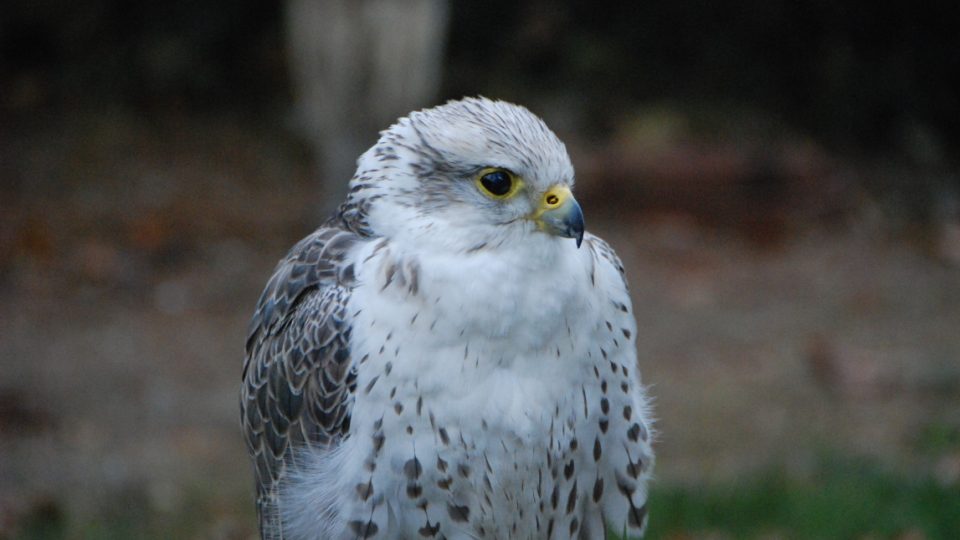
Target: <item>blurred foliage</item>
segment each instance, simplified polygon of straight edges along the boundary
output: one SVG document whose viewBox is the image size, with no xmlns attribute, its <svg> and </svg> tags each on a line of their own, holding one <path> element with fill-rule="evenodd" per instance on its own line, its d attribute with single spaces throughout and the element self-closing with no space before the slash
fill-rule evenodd
<svg viewBox="0 0 960 540">
<path fill-rule="evenodd" d="M 478 94 L 562 97 L 585 109 L 584 117 L 601 124 L 615 120 L 618 112 L 634 103 L 667 100 L 704 109 L 755 109 L 855 151 L 880 152 L 896 148 L 908 159 L 937 161 L 955 154 L 960 137 L 960 55 L 956 54 L 956 21 L 960 19 L 960 4 L 953 2 L 804 2 L 744 0 L 733 2 L 567 2 L 453 1 L 445 95 Z M 6 2 L 0 29 L 0 87 L 8 102 L 46 104 L 119 100 L 135 103 L 175 101 L 204 108 L 269 103 L 287 96 L 281 29 L 281 4 L 264 0 L 145 1 L 97 0 L 76 5 L 51 0 Z"/>
<path fill-rule="evenodd" d="M 544 115 L 562 133 L 576 132 L 582 139 L 606 144 L 653 109 L 683 118 L 708 145 L 745 131 L 755 148 L 748 155 L 754 169 L 780 157 L 777 147 L 786 141 L 802 141 L 854 165 L 856 173 L 827 175 L 843 187 L 816 186 L 827 208 L 851 207 L 861 188 L 898 230 L 918 225 L 920 236 L 937 243 L 939 222 L 960 219 L 960 56 L 956 52 L 955 26 L 960 17 L 960 4 L 943 0 L 919 3 L 738 0 L 734 2 L 624 2 L 468 0 L 452 3 L 442 97 L 483 94 L 526 104 Z M 221 113 L 290 124 L 291 98 L 283 35 L 283 4 L 264 0 L 141 1 L 99 0 L 77 4 L 48 1 L 10 0 L 0 21 L 0 116 L 31 121 L 39 114 L 125 107 L 134 113 L 152 112 L 154 116 Z M 625 170 L 627 179 L 643 178 L 645 171 Z M 754 181 L 774 186 L 784 178 Z M 671 179 L 654 179 L 659 186 L 671 186 Z M 698 169 L 698 179 L 711 172 Z"/>
<path fill-rule="evenodd" d="M 922 428 L 919 434 L 915 445 L 918 451 L 931 454 L 949 451 L 956 451 L 960 452 L 960 425 L 954 425 L 947 423 L 939 422 L 935 422 L 927 425 Z"/>
<path fill-rule="evenodd" d="M 688 487 L 655 486 L 651 500 L 651 523 L 647 538 L 842 538 L 900 538 L 951 539 L 960 536 L 960 487 L 941 483 L 932 477 L 902 477 L 884 470 L 877 465 L 848 460 L 826 462 L 815 475 L 805 480 L 792 480 L 783 473 L 771 473 L 736 484 Z"/>
<path fill-rule="evenodd" d="M 152 2 L 112 0 L 93 0 L 81 3 L 67 3 L 54 0 L 12 0 L 4 3 L 4 15 L 0 22 L 0 92 L 5 96 L 3 105 L 9 109 L 52 108 L 115 104 L 145 106 L 187 105 L 199 109 L 222 106 L 239 107 L 265 103 L 278 98 L 286 84 L 280 37 L 280 4 L 266 0 L 221 0 Z"/>
<path fill-rule="evenodd" d="M 899 147 L 914 137 L 935 137 L 955 148 L 960 134 L 960 57 L 956 53 L 956 21 L 960 19 L 960 5 L 954 2 L 806 2 L 743 0 L 735 2 L 527 2 L 522 9 L 511 9 L 512 1 L 455 2 L 450 63 L 464 70 L 455 87 L 463 93 L 490 83 L 522 85 L 534 92 L 565 92 L 608 109 L 612 103 L 669 99 L 724 108 L 756 108 L 831 140 L 863 151 Z"/>
<path fill-rule="evenodd" d="M 248 539 L 255 535 L 254 504 L 248 497 L 237 498 L 224 506 L 214 494 L 218 487 L 214 485 L 196 485 L 190 489 L 184 500 L 180 502 L 175 510 L 161 511 L 152 505 L 139 493 L 129 493 L 127 497 L 114 499 L 111 510 L 101 515 L 84 517 L 70 516 L 53 501 L 45 501 L 18 523 L 18 528 L 12 536 L 13 540 L 52 540 L 56 539 L 123 540 L 129 539 L 156 540 L 175 538 L 195 538 Z"/>
</svg>

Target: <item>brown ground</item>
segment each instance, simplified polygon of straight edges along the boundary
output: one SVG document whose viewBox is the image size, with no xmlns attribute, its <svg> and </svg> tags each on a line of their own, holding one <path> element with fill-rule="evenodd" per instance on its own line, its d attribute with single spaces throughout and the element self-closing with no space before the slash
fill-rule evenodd
<svg viewBox="0 0 960 540">
<path fill-rule="evenodd" d="M 90 515 L 122 515 L 130 508 L 165 517 L 202 509 L 203 536 L 245 537 L 253 533 L 250 474 L 238 427 L 237 397 L 245 327 L 254 303 L 276 259 L 317 221 L 315 196 L 303 148 L 275 129 L 223 118 L 144 120 L 122 112 L 9 123 L 0 132 L 0 538 L 25 516 L 45 511 L 79 520 Z M 661 483 L 721 480 L 776 466 L 803 475 L 825 451 L 873 456 L 895 468 L 922 467 L 960 476 L 960 457 L 918 455 L 916 446 L 931 430 L 960 423 L 960 269 L 885 232 L 882 219 L 861 208 L 838 222 L 787 227 L 772 243 L 756 241 L 740 229 L 674 210 L 636 210 L 612 201 L 588 174 L 581 182 L 589 229 L 607 238 L 625 260 L 638 318 L 641 369 L 655 399 L 661 434 L 657 469 Z M 737 208 L 725 223 L 752 223 L 751 208 Z M 602 168 L 603 155 L 594 156 L 587 170 Z"/>
</svg>

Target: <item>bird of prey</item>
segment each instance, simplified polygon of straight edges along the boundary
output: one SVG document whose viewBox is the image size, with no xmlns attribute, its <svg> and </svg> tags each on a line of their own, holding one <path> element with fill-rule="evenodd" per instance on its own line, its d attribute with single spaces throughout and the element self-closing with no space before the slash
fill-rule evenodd
<svg viewBox="0 0 960 540">
<path fill-rule="evenodd" d="M 255 465 L 260 532 L 264 539 L 543 539 L 554 538 L 605 539 L 608 531 L 626 539 L 641 536 L 647 523 L 647 483 L 653 461 L 650 411 L 636 365 L 636 326 L 620 260 L 603 240 L 584 231 L 583 214 L 572 193 L 574 171 L 564 145 L 540 118 L 521 106 L 480 98 L 469 98 L 409 114 L 381 133 L 378 142 L 360 157 L 347 197 L 334 216 L 297 244 L 277 266 L 257 305 L 246 343 L 241 405 L 246 443 Z"/>
</svg>

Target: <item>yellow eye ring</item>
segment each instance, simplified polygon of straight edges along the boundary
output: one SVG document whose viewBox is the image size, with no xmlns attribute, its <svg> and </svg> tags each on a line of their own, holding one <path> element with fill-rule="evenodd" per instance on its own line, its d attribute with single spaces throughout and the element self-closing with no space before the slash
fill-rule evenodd
<svg viewBox="0 0 960 540">
<path fill-rule="evenodd" d="M 502 168 L 484 168 L 478 174 L 475 180 L 478 190 L 489 198 L 496 200 L 505 200 L 511 198 L 519 191 L 523 184 L 520 178 L 510 171 Z"/>
</svg>

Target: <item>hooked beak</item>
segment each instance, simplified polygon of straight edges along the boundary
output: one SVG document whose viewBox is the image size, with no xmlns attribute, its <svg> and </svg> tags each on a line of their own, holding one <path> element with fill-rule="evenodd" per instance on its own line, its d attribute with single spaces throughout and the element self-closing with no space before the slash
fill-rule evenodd
<svg viewBox="0 0 960 540">
<path fill-rule="evenodd" d="M 542 197 L 538 208 L 531 217 L 541 231 L 557 236 L 576 239 L 576 246 L 580 247 L 584 233 L 584 220 L 581 208 L 573 196 L 569 188 L 563 185 L 555 185 L 547 190 Z"/>
</svg>

